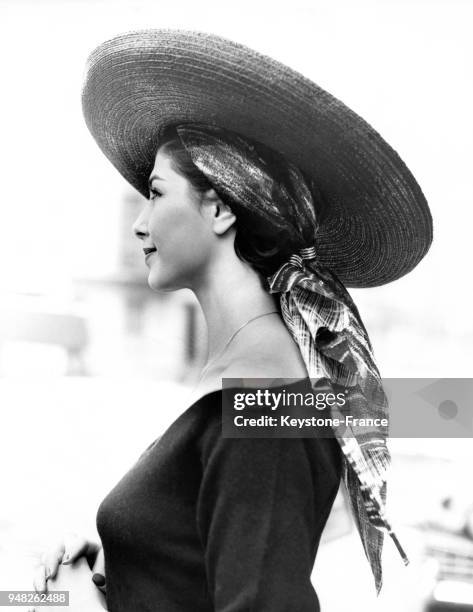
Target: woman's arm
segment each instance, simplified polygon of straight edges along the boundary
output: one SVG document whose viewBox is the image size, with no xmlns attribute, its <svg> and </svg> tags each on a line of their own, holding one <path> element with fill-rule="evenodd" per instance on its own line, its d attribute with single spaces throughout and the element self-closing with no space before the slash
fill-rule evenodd
<svg viewBox="0 0 473 612">
<path fill-rule="evenodd" d="M 215 417 L 202 442 L 203 479 L 198 502 L 198 526 L 204 548 L 209 587 L 216 611 L 230 610 L 237 612 L 252 609 L 262 612 L 280 612 L 284 611 L 313 612 L 318 610 L 318 600 L 311 582 L 311 573 L 320 536 L 339 486 L 340 472 L 333 440 L 273 439 L 226 439 L 221 436 L 221 420 Z M 319 461 L 319 467 L 313 471 L 313 460 Z"/>
</svg>

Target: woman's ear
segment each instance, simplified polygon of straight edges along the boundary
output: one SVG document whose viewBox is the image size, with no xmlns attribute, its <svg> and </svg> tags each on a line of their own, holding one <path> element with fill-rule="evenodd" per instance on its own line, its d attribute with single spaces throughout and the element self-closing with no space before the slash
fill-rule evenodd
<svg viewBox="0 0 473 612">
<path fill-rule="evenodd" d="M 236 218 L 229 206 L 223 203 L 217 193 L 212 188 L 203 195 L 202 204 L 206 209 L 208 217 L 212 225 L 212 229 L 216 234 L 221 235 L 225 233 L 235 222 Z"/>
</svg>

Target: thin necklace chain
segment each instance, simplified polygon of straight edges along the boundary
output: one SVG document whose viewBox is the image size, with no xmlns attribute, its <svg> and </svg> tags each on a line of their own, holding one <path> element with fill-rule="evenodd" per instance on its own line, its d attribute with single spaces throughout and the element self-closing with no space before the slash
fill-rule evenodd
<svg viewBox="0 0 473 612">
<path fill-rule="evenodd" d="M 248 325 L 252 322 L 260 318 L 273 314 L 279 314 L 279 311 L 271 311 L 253 317 L 248 320 L 239 327 L 230 337 L 226 342 L 224 346 L 221 350 L 213 359 L 209 361 L 203 369 L 199 378 L 199 382 L 200 382 L 210 366 L 214 364 L 225 352 L 231 343 L 237 335 L 240 332 Z"/>
</svg>

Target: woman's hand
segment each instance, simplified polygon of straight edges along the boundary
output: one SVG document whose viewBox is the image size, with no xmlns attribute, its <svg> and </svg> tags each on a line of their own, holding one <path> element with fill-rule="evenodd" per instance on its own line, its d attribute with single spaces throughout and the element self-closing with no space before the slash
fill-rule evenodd
<svg viewBox="0 0 473 612">
<path fill-rule="evenodd" d="M 102 546 L 97 543 L 88 540 L 75 534 L 68 534 L 52 548 L 44 552 L 41 557 L 41 561 L 35 573 L 34 582 L 34 589 L 39 593 L 43 593 L 47 591 L 48 587 L 48 580 L 54 580 L 57 576 L 61 565 L 65 566 L 71 565 L 73 569 L 76 562 L 83 557 L 86 559 L 89 567 L 92 572 L 91 576 L 94 583 L 98 589 L 105 593 L 105 572 Z"/>
<path fill-rule="evenodd" d="M 104 596 L 97 588 L 92 581 L 92 571 L 85 556 L 79 556 L 77 560 L 60 568 L 55 577 L 49 579 L 49 590 L 52 594 L 56 591 L 65 591 L 69 593 L 69 601 L 67 609 L 71 612 L 103 612 L 106 608 L 106 604 Z M 43 606 L 36 608 L 30 608 L 28 612 L 44 612 L 57 610 L 57 603 L 56 606 Z"/>
</svg>

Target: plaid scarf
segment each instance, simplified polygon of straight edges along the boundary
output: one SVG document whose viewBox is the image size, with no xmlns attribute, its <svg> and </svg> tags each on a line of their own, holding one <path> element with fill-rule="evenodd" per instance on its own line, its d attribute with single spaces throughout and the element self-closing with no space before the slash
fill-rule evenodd
<svg viewBox="0 0 473 612">
<path fill-rule="evenodd" d="M 250 213 L 252 219 L 261 221 L 275 232 L 283 230 L 292 244 L 311 246 L 298 249 L 298 254 L 291 255 L 268 280 L 270 293 L 279 294 L 282 317 L 300 350 L 314 389 L 343 390 L 346 400 L 344 412 L 358 418 L 386 418 L 388 413 L 388 405 L 367 333 L 356 307 L 344 285 L 333 273 L 318 262 L 315 245 L 317 222 L 313 197 L 315 187 L 309 188 L 301 172 L 285 160 L 279 163 L 277 179 L 271 172 L 261 150 L 237 135 L 213 127 L 187 124 L 176 128 L 180 140 L 195 165 L 205 176 L 212 187 L 243 215 Z M 349 496 L 352 510 L 365 552 L 372 569 L 378 594 L 382 585 L 381 557 L 385 530 L 391 536 L 406 564 L 408 560 L 386 516 L 386 471 L 391 458 L 386 444 L 388 427 L 351 426 L 334 429 L 334 434 L 340 445 L 344 459 L 343 477 Z"/>
<path fill-rule="evenodd" d="M 271 293 L 279 293 L 283 319 L 299 347 L 311 379 L 317 379 L 314 388 L 344 389 L 347 409 L 339 411 L 360 418 L 387 418 L 388 406 L 378 370 L 374 362 L 371 344 L 357 309 L 344 285 L 327 269 L 317 264 L 315 247 L 309 247 L 292 256 L 269 280 Z M 377 594 L 382 587 L 382 572 L 381 559 L 384 530 L 391 536 L 405 564 L 408 559 L 397 538 L 386 515 L 386 472 L 390 459 L 386 441 L 388 434 L 387 427 L 346 426 L 333 429 L 344 455 L 344 480 L 359 533 L 374 576 Z"/>
</svg>

